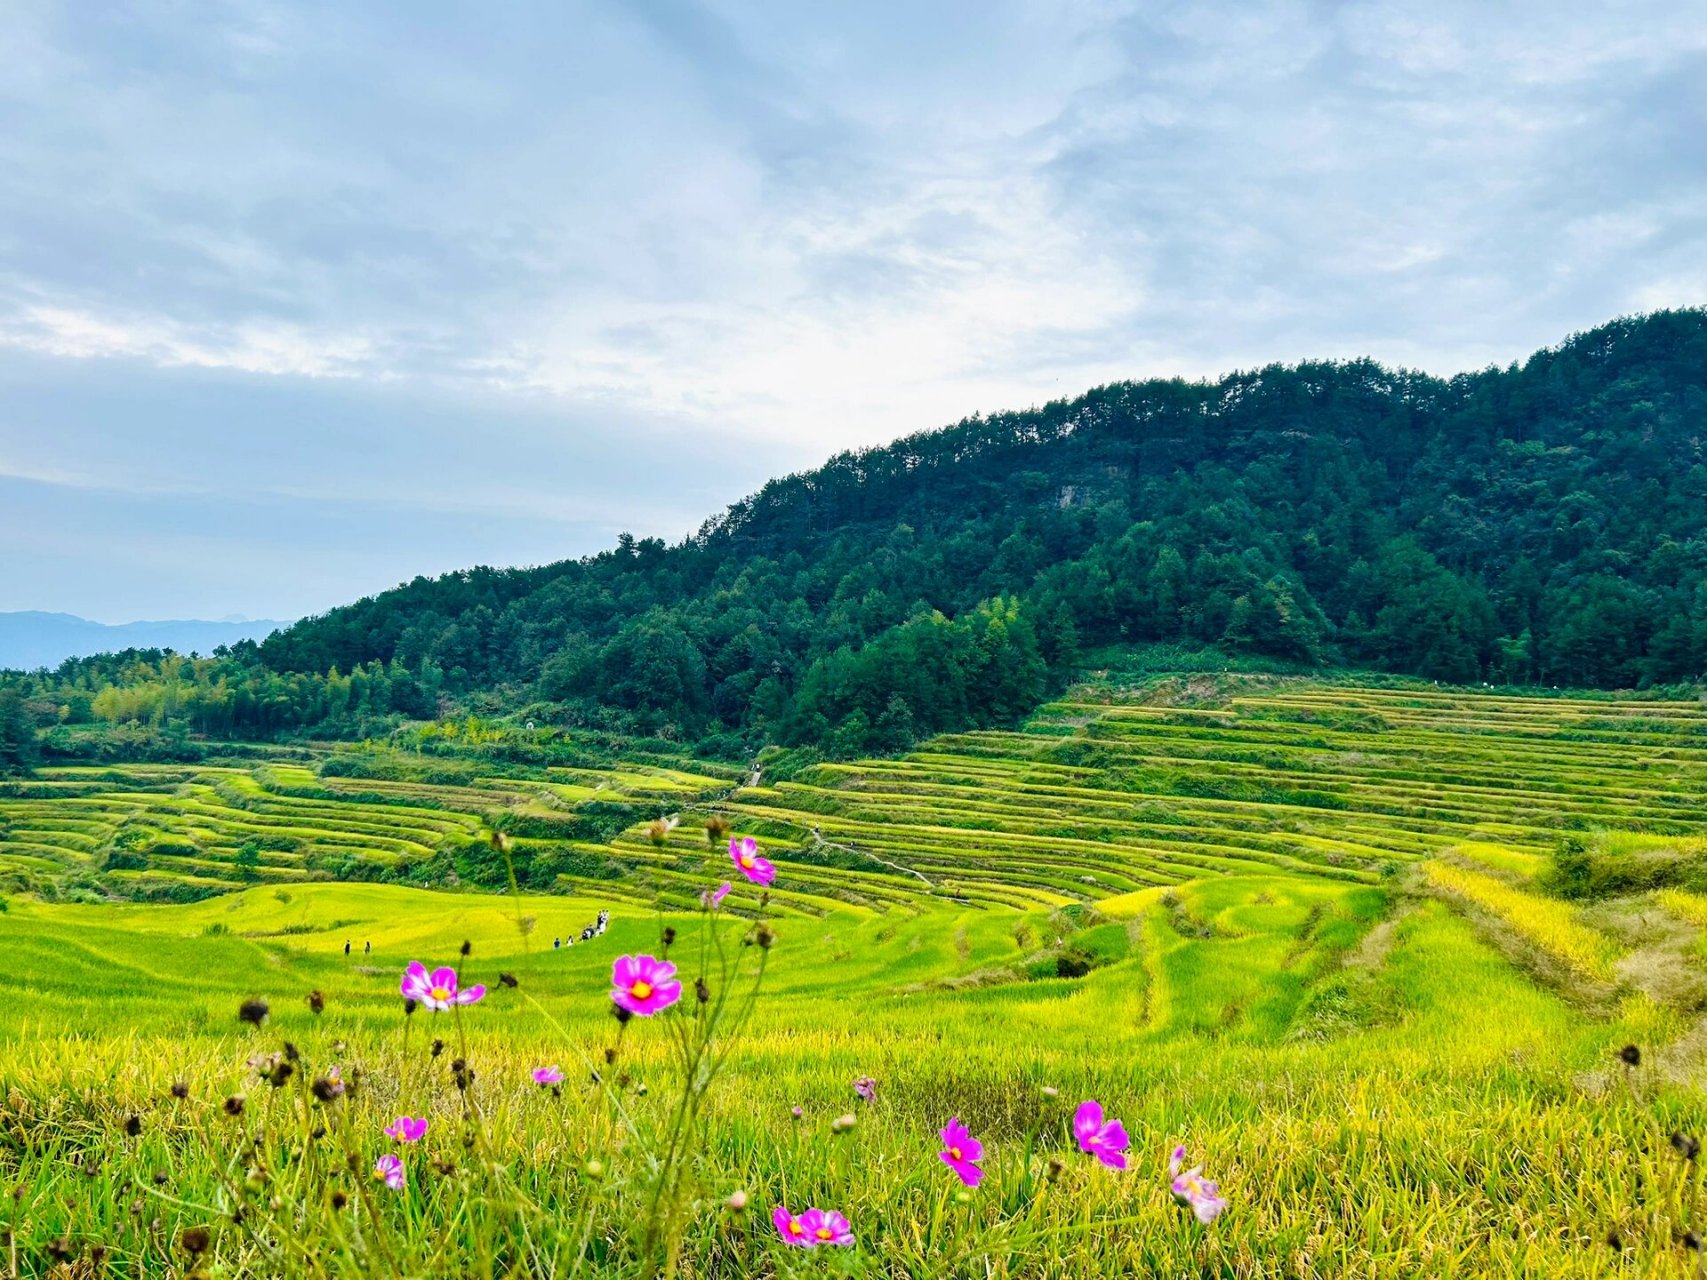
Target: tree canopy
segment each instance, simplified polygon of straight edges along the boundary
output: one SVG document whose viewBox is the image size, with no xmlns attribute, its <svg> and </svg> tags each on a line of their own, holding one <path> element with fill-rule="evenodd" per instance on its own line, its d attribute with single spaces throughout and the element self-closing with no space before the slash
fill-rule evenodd
<svg viewBox="0 0 1707 1280">
<path fill-rule="evenodd" d="M 895 749 L 923 733 L 1014 720 L 1067 677 L 1087 649 L 1185 640 L 1305 664 L 1346 663 L 1446 680 L 1617 687 L 1699 680 L 1707 670 L 1707 312 L 1689 309 L 1615 321 L 1511 366 L 1441 379 L 1360 360 L 1271 366 L 1211 380 L 1122 382 L 1029 410 L 968 419 L 773 481 L 676 545 L 625 536 L 606 553 L 531 569 L 478 568 L 413 582 L 200 660 L 137 650 L 7 679 L 43 725 L 138 722 L 225 737 L 360 733 L 401 718 L 473 711 L 661 735 L 734 756 L 766 740 L 843 751 Z"/>
</svg>

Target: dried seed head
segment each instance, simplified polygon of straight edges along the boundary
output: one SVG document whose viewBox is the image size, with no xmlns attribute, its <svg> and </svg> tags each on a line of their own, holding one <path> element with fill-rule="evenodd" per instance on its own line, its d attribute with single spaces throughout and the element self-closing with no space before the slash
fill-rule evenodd
<svg viewBox="0 0 1707 1280">
<path fill-rule="evenodd" d="M 1702 1237 L 1692 1230 L 1685 1233 L 1682 1239 L 1683 1246 L 1690 1251 L 1700 1252 L 1703 1246 Z"/>
<path fill-rule="evenodd" d="M 1670 1142 L 1673 1147 L 1684 1158 L 1692 1161 L 1696 1159 L 1700 1152 L 1700 1144 L 1699 1140 L 1680 1131 L 1674 1131 L 1670 1136 Z"/>
<path fill-rule="evenodd" d="M 834 1119 L 831 1124 L 831 1133 L 839 1135 L 854 1130 L 858 1124 L 858 1118 L 852 1113 L 848 1113 Z"/>
<path fill-rule="evenodd" d="M 193 1257 L 199 1256 L 208 1249 L 210 1242 L 210 1233 L 206 1227 L 190 1227 L 182 1230 L 179 1235 L 179 1244 L 182 1249 Z"/>
<path fill-rule="evenodd" d="M 238 1015 L 241 1021 L 259 1027 L 269 1014 L 269 1004 L 262 998 L 251 998 L 243 1002 L 240 1006 Z"/>
<path fill-rule="evenodd" d="M 625 1025 L 632 1019 L 633 1015 L 632 1011 L 624 1007 L 613 1002 L 612 1006 L 612 1014 L 618 1023 Z"/>
<path fill-rule="evenodd" d="M 156 1171 L 152 1176 L 152 1180 L 156 1186 L 162 1186 L 166 1185 L 169 1179 L 167 1174 L 163 1171 Z"/>
<path fill-rule="evenodd" d="M 1047 1165 L 1047 1179 L 1052 1182 L 1058 1179 L 1065 1169 L 1065 1165 L 1060 1157 L 1051 1157 Z"/>
<path fill-rule="evenodd" d="M 343 1092 L 332 1080 L 325 1077 L 319 1077 L 312 1082 L 310 1088 L 314 1097 L 322 1103 L 329 1103 Z"/>
<path fill-rule="evenodd" d="M 672 926 L 666 926 L 662 932 L 662 945 L 666 950 L 675 943 L 677 936 L 676 929 Z"/>
<path fill-rule="evenodd" d="M 708 986 L 703 978 L 698 978 L 695 982 L 695 990 L 696 998 L 700 1004 L 704 1004 L 709 1003 L 710 997 L 710 991 Z"/>
<path fill-rule="evenodd" d="M 1059 1096 L 1059 1089 L 1053 1086 L 1044 1086 L 1041 1091 L 1042 1097 L 1046 1100 L 1056 1100 Z"/>
<path fill-rule="evenodd" d="M 142 1130 L 142 1123 L 140 1117 L 134 1113 L 127 1117 L 124 1126 L 125 1133 L 129 1136 L 134 1137 L 141 1135 Z"/>
<path fill-rule="evenodd" d="M 294 1074 L 295 1066 L 289 1061 L 280 1061 L 266 1077 L 271 1085 L 275 1088 L 283 1087 Z"/>
<path fill-rule="evenodd" d="M 500 973 L 499 980 L 503 986 L 514 989 L 518 987 L 518 980 L 514 975 L 507 973 Z"/>
<path fill-rule="evenodd" d="M 607 1065 L 614 1064 L 617 1058 L 618 1052 L 616 1048 L 612 1047 L 607 1047 L 604 1051 L 604 1060 Z"/>
<path fill-rule="evenodd" d="M 189 1090 L 187 1084 L 183 1082 L 176 1082 L 171 1087 L 170 1092 L 172 1097 L 181 1100 L 188 1097 Z"/>
<path fill-rule="evenodd" d="M 440 1039 L 435 1039 L 432 1043 L 430 1050 L 431 1054 L 435 1058 L 441 1055 L 445 1048 L 444 1040 Z"/>
<path fill-rule="evenodd" d="M 407 997 L 404 1001 L 404 1010 L 406 1017 L 414 1014 L 419 1007 L 417 999 Z"/>
<path fill-rule="evenodd" d="M 335 1210 L 341 1210 L 347 1206 L 348 1202 L 348 1197 L 343 1191 L 338 1190 L 333 1192 L 330 1198 L 331 1207 Z"/>
<path fill-rule="evenodd" d="M 225 1114 L 235 1117 L 243 1114 L 245 1102 L 245 1096 L 241 1094 L 235 1094 L 228 1097 L 223 1104 Z"/>
<path fill-rule="evenodd" d="M 1640 1065 L 1641 1059 L 1641 1051 L 1635 1044 L 1628 1044 L 1619 1050 L 1619 1058 L 1627 1067 L 1635 1067 Z"/>
<path fill-rule="evenodd" d="M 300 1058 L 300 1053 L 296 1046 L 292 1042 L 286 1041 L 283 1045 L 283 1055 L 284 1059 L 291 1062 L 297 1062 Z"/>
<path fill-rule="evenodd" d="M 465 939 L 461 945 L 460 950 L 460 954 L 464 959 L 471 955 L 472 949 L 472 942 Z"/>
<path fill-rule="evenodd" d="M 768 923 L 760 922 L 756 927 L 754 933 L 754 939 L 761 948 L 769 950 L 776 942 L 776 935 Z"/>
<path fill-rule="evenodd" d="M 307 1003 L 310 1009 L 314 1014 L 319 1015 L 323 1013 L 325 1008 L 325 997 L 318 989 L 309 993 L 307 997 Z"/>
<path fill-rule="evenodd" d="M 75 1255 L 73 1247 L 67 1237 L 61 1236 L 50 1242 L 47 1247 L 48 1254 L 57 1262 L 64 1264 L 69 1263 Z"/>
</svg>

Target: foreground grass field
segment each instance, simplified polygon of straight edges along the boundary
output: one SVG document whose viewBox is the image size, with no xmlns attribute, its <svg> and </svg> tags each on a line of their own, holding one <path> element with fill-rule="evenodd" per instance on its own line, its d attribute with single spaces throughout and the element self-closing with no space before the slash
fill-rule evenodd
<svg viewBox="0 0 1707 1280">
<path fill-rule="evenodd" d="M 666 1264 L 693 1275 L 1653 1275 L 1694 1271 L 1688 1233 L 1704 1229 L 1693 1141 L 1704 1131 L 1699 892 L 1674 886 L 1567 902 L 1540 886 L 1560 838 L 1615 844 L 1618 856 L 1688 856 L 1707 828 L 1707 715 L 1698 704 L 1544 699 L 1279 681 L 1156 685 L 1135 694 L 1088 694 L 1046 709 L 1023 733 L 956 735 L 901 760 L 825 767 L 777 784 L 677 771 L 657 810 L 681 818 L 666 831 L 635 823 L 554 878 L 555 895 L 496 896 L 314 880 L 303 865 L 202 902 L 165 906 L 10 898 L 1 918 L 10 988 L 0 1007 L 0 1183 L 17 1189 L 0 1213 L 15 1274 L 645 1275 Z M 744 990 L 764 963 L 759 1001 L 704 1098 L 702 1141 L 672 1191 L 668 1142 L 681 1086 L 671 1035 L 697 1026 L 692 977 L 709 929 L 727 945 L 737 972 L 712 974 L 717 990 Z M 665 926 L 690 987 L 673 1010 L 620 1027 L 610 1016 L 611 963 L 619 954 L 662 954 Z M 12 797 L 6 848 L 62 867 L 103 847 L 90 819 L 32 795 Z M 342 839 L 358 857 L 429 858 L 360 835 L 406 805 L 317 799 L 317 815 L 232 808 Z M 414 959 L 454 966 L 489 994 L 454 1014 L 404 1013 L 397 983 Z M 854 1245 L 788 1249 L 769 1218 L 776 1204 L 838 1209 L 851 1221 Z M 1073 1107 L 1093 1097 L 1130 1132 L 1129 1169 L 1104 1168 L 1072 1139 Z M 1169 1192 L 1169 1154 L 1178 1143 L 1220 1184 L 1228 1209 L 1202 1225 Z M 712 814 L 757 837 L 780 870 L 767 902 L 704 830 Z M 137 791 L 159 830 L 212 829 L 205 781 Z M 938 1158 L 938 1130 L 957 1115 L 986 1146 L 983 1184 L 968 1191 Z M 428 795 L 475 838 L 506 808 Z M 77 781 L 78 801 L 126 793 L 133 770 Z M 381 1130 L 404 1112 L 430 1121 L 422 1143 L 398 1145 Z M 319 1101 L 305 1087 L 335 1064 L 357 1087 Z M 729 878 L 739 886 L 714 918 L 693 909 L 699 892 Z M 277 1089 L 258 1074 L 288 1041 L 300 1058 Z M 560 857 L 562 841 L 518 835 L 514 859 Z M 391 1151 L 407 1165 L 402 1192 L 367 1177 Z M 59 824 L 82 823 L 91 846 L 54 844 Z M 605 909 L 605 934 L 557 949 Z M 660 1197 L 670 1226 L 649 1244 L 645 1228 Z M 268 1000 L 263 1026 L 238 1021 L 241 1003 Z M 556 1064 L 565 1079 L 542 1088 L 531 1072 Z"/>
</svg>

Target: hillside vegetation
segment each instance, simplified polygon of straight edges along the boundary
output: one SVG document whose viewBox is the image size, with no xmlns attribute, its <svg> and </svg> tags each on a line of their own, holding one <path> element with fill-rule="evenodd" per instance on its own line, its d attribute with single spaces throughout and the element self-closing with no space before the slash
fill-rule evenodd
<svg viewBox="0 0 1707 1280">
<path fill-rule="evenodd" d="M 1615 688 L 1691 683 L 1707 672 L 1707 316 L 1695 309 L 1616 321 L 1511 366 L 1442 379 L 1361 361 L 1274 366 L 1207 381 L 1122 382 L 1035 409 L 967 420 L 772 482 L 677 545 L 625 536 L 605 554 L 531 569 L 478 569 L 411 583 L 197 662 L 145 651 L 68 663 L 54 672 L 8 678 L 54 760 L 109 751 L 99 727 L 132 726 L 122 752 L 182 757 L 186 734 L 231 738 L 371 735 L 404 720 L 465 713 L 668 738 L 732 761 L 771 741 L 847 757 L 900 750 L 930 733 L 1011 725 L 1064 684 L 1090 651 L 1139 644 L 1212 645 L 1237 656 L 1308 668 L 1340 663 L 1449 681 Z"/>
</svg>

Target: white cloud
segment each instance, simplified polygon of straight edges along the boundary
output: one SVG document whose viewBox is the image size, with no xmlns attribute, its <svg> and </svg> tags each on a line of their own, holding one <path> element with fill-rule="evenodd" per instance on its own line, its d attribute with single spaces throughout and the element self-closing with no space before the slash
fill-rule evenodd
<svg viewBox="0 0 1707 1280">
<path fill-rule="evenodd" d="M 1628 309 L 1707 302 L 1707 15 L 1660 0 L 1628 5 L 1216 0 L 1180 5 L 1014 2 L 807 8 L 779 0 L 499 6 L 426 23 L 392 9 L 242 1 L 193 13 L 165 0 L 106 11 L 32 0 L 18 9 L 0 65 L 0 347 L 66 369 L 121 365 L 131 404 L 172 444 L 169 482 L 185 490 L 412 503 L 420 520 L 505 499 L 535 532 L 566 519 L 675 533 L 773 468 L 1125 376 L 1211 373 L 1281 358 L 1366 354 L 1444 372 L 1511 358 Z M 134 450 L 124 408 L 104 402 L 63 431 L 0 412 L 0 455 L 22 475 L 85 475 L 92 456 L 128 459 L 129 484 L 166 484 Z M 288 417 L 309 401 L 248 390 L 250 411 L 181 400 L 188 370 L 316 386 L 311 423 Z M 689 485 L 663 441 L 694 439 L 696 473 L 730 458 L 724 490 Z M 457 408 L 423 436 L 421 404 Z"/>
</svg>

